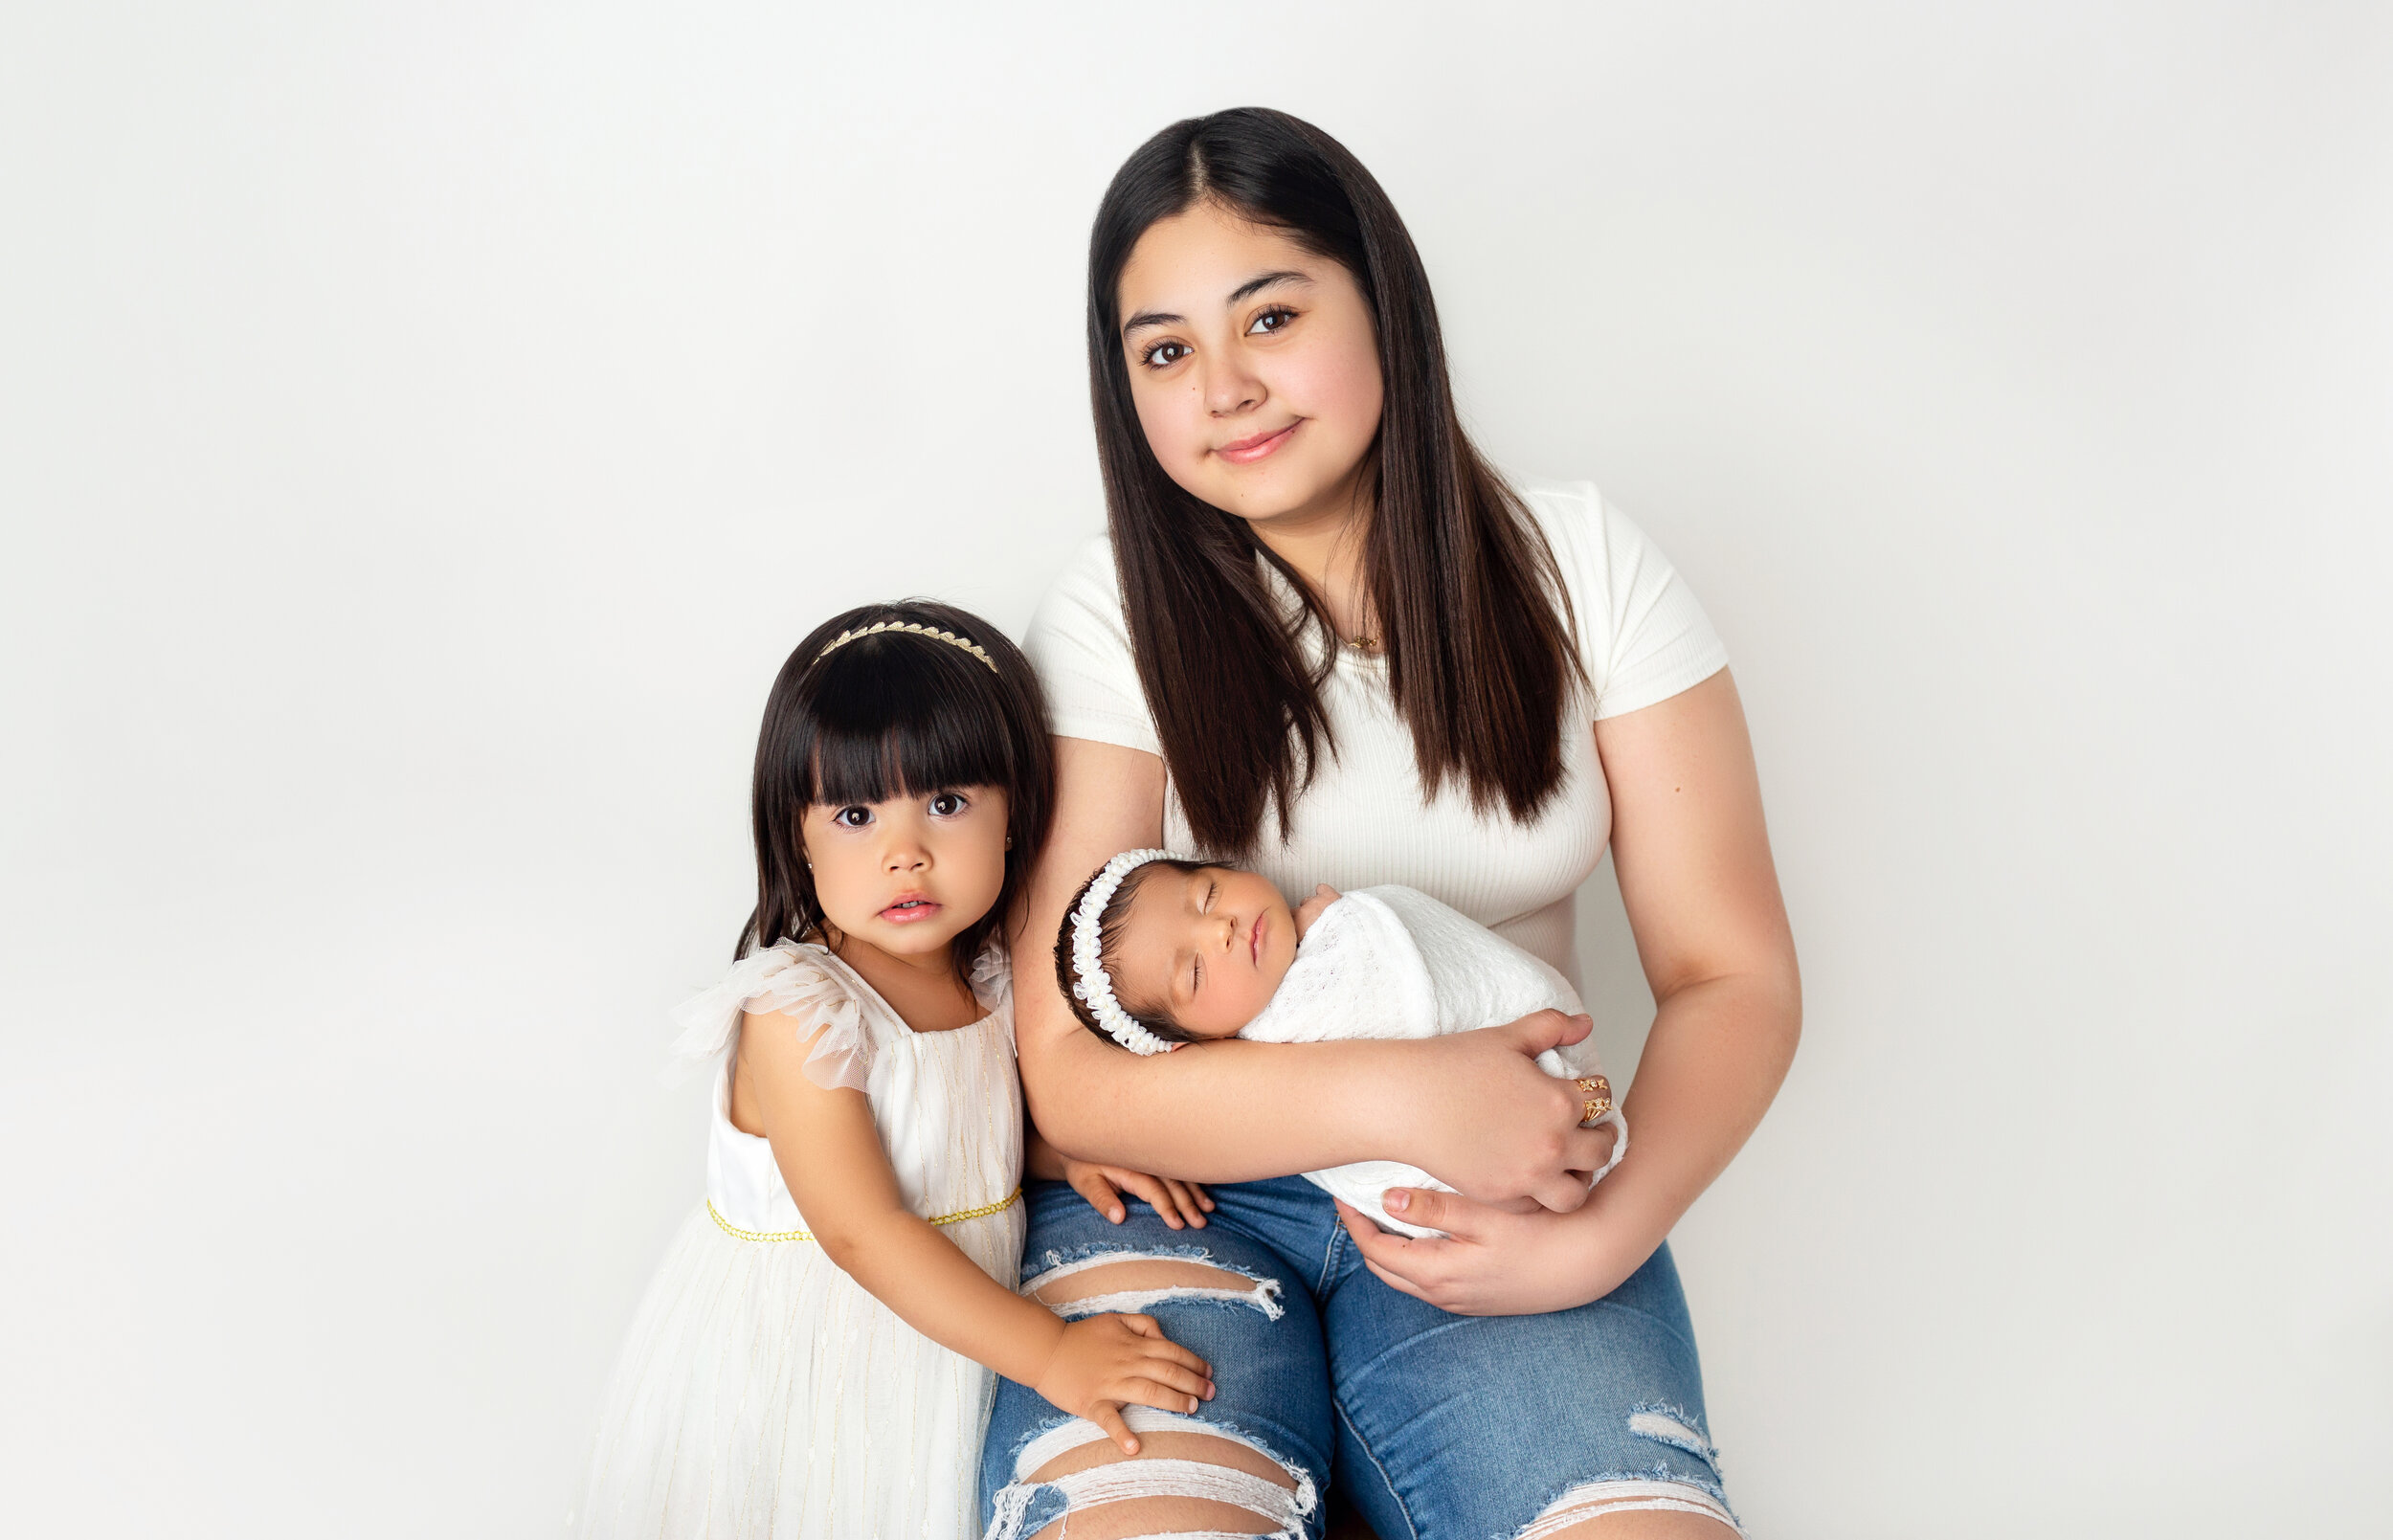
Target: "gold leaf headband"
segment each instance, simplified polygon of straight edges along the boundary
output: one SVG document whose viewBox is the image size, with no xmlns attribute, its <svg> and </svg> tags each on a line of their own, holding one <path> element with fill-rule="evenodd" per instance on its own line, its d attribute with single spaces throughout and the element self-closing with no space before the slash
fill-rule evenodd
<svg viewBox="0 0 2393 1540">
<path fill-rule="evenodd" d="M 844 631 L 816 655 L 816 662 L 852 640 L 883 633 L 899 632 L 922 636 L 958 647 L 984 663 L 994 674 L 998 673 L 996 664 L 980 646 L 967 638 L 946 631 L 909 622 L 883 621 L 862 629 Z"/>
</svg>

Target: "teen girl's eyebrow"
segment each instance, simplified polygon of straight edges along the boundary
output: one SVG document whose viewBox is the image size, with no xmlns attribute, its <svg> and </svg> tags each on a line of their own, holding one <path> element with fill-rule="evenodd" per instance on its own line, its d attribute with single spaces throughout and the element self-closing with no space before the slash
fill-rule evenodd
<svg viewBox="0 0 2393 1540">
<path fill-rule="evenodd" d="M 1225 305 L 1235 305 L 1265 288 L 1284 282 L 1311 283 L 1310 275 L 1295 270 L 1278 270 L 1254 276 L 1231 292 L 1225 301 Z"/>
<path fill-rule="evenodd" d="M 1224 301 L 1225 306 L 1233 306 L 1268 287 L 1284 282 L 1311 283 L 1310 276 L 1298 270 L 1276 270 L 1252 277 L 1230 293 Z M 1142 328 L 1185 324 L 1185 318 L 1175 313 L 1143 310 L 1126 321 L 1121 329 L 1125 337 Z"/>
</svg>

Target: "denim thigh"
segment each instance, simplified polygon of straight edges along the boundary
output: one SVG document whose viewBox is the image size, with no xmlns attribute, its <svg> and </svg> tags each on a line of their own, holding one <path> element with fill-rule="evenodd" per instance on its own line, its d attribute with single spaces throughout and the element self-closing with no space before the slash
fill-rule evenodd
<svg viewBox="0 0 2393 1540">
<path fill-rule="evenodd" d="M 1716 1452 L 1710 1443 L 1696 1347 L 1680 1282 L 1666 1243 L 1611 1295 L 1574 1309 L 1532 1315 L 1453 1315 L 1393 1288 L 1363 1267 L 1349 1239 L 1333 1262 L 1334 1280 L 1319 1296 L 1338 1421 L 1337 1478 L 1382 1540 L 1493 1540 L 1520 1534 L 1562 1498 L 1645 1507 L 1708 1507 L 1673 1489 L 1695 1488 L 1728 1513 Z"/>
<path fill-rule="evenodd" d="M 1330 1200 L 1301 1178 L 1212 1187 L 1217 1205 L 1204 1229 L 1171 1230 L 1145 1203 L 1126 1196 L 1127 1219 L 1115 1226 L 1062 1183 L 1032 1183 L 1025 1192 L 1029 1218 L 1022 1273 L 1025 1293 L 1058 1271 L 1109 1260 L 1157 1258 L 1196 1261 L 1230 1275 L 1217 1290 L 1095 1298 L 1068 1317 L 1108 1309 L 1150 1314 L 1172 1340 L 1200 1354 L 1211 1365 L 1217 1395 L 1190 1419 L 1130 1409 L 1133 1427 L 1203 1425 L 1264 1451 L 1297 1480 L 1288 1532 L 1318 1537 L 1335 1439 L 1326 1351 L 1313 1296 L 1323 1283 L 1329 1238 L 1315 1221 Z M 1000 1378 L 983 1450 L 980 1478 L 983 1518 L 994 1537 L 1031 1536 L 1066 1510 L 1063 1491 L 1020 1482 L 1046 1460 L 1033 1445 L 1073 1420 L 1027 1387 Z M 1313 1243 L 1309 1268 L 1286 1247 L 1309 1235 Z"/>
<path fill-rule="evenodd" d="M 1499 1540 L 1523 1533 L 1557 1500 L 1597 1490 L 1630 1507 L 1683 1507 L 1668 1494 L 1696 1492 L 1725 1514 L 1727 1504 L 1705 1417 L 1699 1363 L 1683 1291 L 1666 1245 L 1609 1296 L 1575 1309 L 1534 1316 L 1454 1316 L 1384 1284 L 1362 1264 L 1327 1194 L 1298 1177 L 1212 1187 L 1218 1206 L 1205 1230 L 1173 1230 L 1134 1199 L 1116 1227 L 1063 1184 L 1033 1183 L 1022 1275 L 1026 1291 L 1049 1274 L 1111 1258 L 1186 1258 L 1236 1276 L 1201 1297 L 1090 1299 L 1085 1308 L 1141 1310 L 1211 1363 L 1218 1394 L 1194 1418 L 1265 1452 L 1297 1478 L 1301 1521 L 1286 1532 L 1319 1537 L 1332 1478 L 1344 1487 L 1382 1540 Z M 1018 1482 L 1045 1459 L 1032 1445 L 1071 1419 L 1027 1388 L 1001 1379 L 981 1460 L 982 1508 L 996 1540 L 1034 1534 L 1066 1510 L 1063 1493 Z"/>
</svg>

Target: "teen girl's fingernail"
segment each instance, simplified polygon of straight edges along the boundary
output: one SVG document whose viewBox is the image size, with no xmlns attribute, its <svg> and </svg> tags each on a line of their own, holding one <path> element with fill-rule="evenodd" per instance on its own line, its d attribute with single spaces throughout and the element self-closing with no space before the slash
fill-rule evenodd
<svg viewBox="0 0 2393 1540">
<path fill-rule="evenodd" d="M 1409 1204 L 1409 1193 L 1403 1190 L 1391 1190 L 1384 1195 L 1384 1205 L 1391 1213 L 1402 1213 Z"/>
</svg>

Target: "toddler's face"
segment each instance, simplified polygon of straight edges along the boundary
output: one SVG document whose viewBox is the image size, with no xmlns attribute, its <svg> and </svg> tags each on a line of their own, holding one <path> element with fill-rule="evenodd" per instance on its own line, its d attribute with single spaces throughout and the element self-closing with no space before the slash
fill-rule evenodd
<svg viewBox="0 0 2393 1540">
<path fill-rule="evenodd" d="M 816 896 L 829 922 L 845 935 L 896 956 L 935 955 L 991 909 L 1002 890 L 1009 807 L 1003 789 L 990 786 L 960 788 L 868 804 L 808 807 L 800 823 L 805 855 L 812 866 Z"/>
<path fill-rule="evenodd" d="M 1297 952 L 1297 925 L 1286 902 L 1271 882 L 1252 872 L 1211 866 L 1187 874 L 1162 866 L 1150 871 L 1134 891 L 1113 970 L 1117 995 L 1138 1014 L 1166 1016 L 1196 1037 L 1230 1038 L 1261 1013 L 1285 977 Z"/>
</svg>

